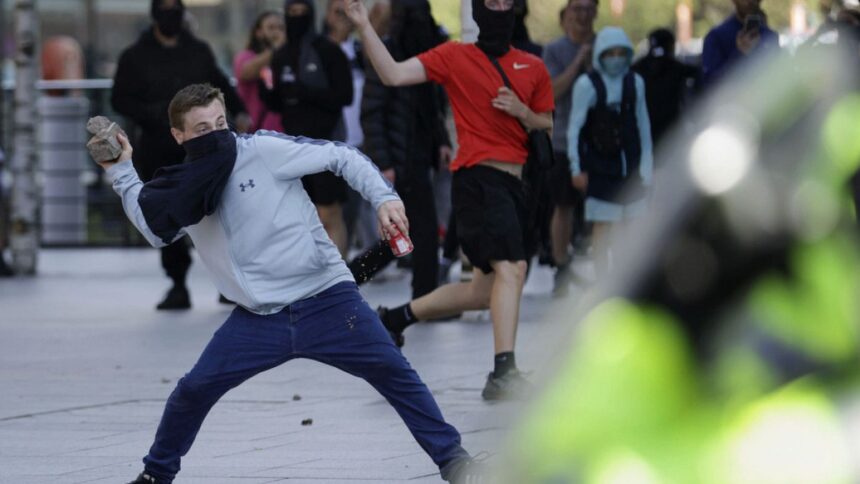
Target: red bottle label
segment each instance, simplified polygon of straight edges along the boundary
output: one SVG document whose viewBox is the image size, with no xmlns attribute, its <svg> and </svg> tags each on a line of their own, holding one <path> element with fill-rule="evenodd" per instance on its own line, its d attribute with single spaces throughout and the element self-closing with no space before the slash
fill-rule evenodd
<svg viewBox="0 0 860 484">
<path fill-rule="evenodd" d="M 414 247 L 411 241 L 396 228 L 396 233 L 390 237 L 389 244 L 393 254 L 397 257 L 402 257 L 412 252 Z"/>
</svg>

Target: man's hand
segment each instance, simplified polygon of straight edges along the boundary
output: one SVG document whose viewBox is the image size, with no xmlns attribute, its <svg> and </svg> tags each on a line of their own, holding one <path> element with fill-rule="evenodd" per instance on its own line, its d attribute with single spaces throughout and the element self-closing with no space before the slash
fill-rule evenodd
<svg viewBox="0 0 860 484">
<path fill-rule="evenodd" d="M 391 200 L 383 203 L 378 210 L 378 219 L 381 236 L 387 240 L 394 234 L 395 227 L 403 234 L 408 237 L 409 227 L 404 205 L 401 200 Z"/>
<path fill-rule="evenodd" d="M 453 152 L 452 147 L 445 145 L 439 147 L 439 168 L 442 169 L 447 167 L 450 163 L 453 157 Z"/>
<path fill-rule="evenodd" d="M 116 160 L 103 162 L 98 163 L 102 168 L 106 170 L 118 162 L 124 161 L 132 159 L 133 149 L 126 135 L 122 132 L 116 134 L 117 141 L 121 144 L 122 151 L 120 155 Z"/>
<path fill-rule="evenodd" d="M 347 16 L 352 22 L 358 30 L 359 30 L 369 25 L 368 13 L 364 5 L 363 0 L 346 0 L 345 5 L 345 12 Z"/>
<path fill-rule="evenodd" d="M 591 63 L 593 47 L 591 43 L 582 45 L 574 59 L 570 67 L 575 67 L 577 71 L 582 70 L 587 70 Z"/>
<path fill-rule="evenodd" d="M 498 91 L 498 96 L 492 100 L 492 106 L 522 121 L 525 119 L 529 111 L 528 107 L 520 101 L 516 94 L 512 90 L 507 87 L 500 87 Z"/>
<path fill-rule="evenodd" d="M 573 187 L 585 195 L 587 189 L 588 183 L 588 173 L 583 172 L 578 175 L 572 176 L 571 181 Z"/>
<path fill-rule="evenodd" d="M 748 55 L 756 48 L 760 41 L 760 33 L 756 30 L 741 30 L 736 37 L 736 44 L 739 51 L 744 55 Z"/>
</svg>

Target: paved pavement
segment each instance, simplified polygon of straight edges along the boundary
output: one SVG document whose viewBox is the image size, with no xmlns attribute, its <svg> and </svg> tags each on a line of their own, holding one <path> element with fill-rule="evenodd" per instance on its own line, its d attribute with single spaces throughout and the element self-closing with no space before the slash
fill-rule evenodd
<svg viewBox="0 0 860 484">
<path fill-rule="evenodd" d="M 216 302 L 217 294 L 201 264 L 195 263 L 189 276 L 194 309 L 177 313 L 156 312 L 153 307 L 168 286 L 160 271 L 157 251 L 147 249 L 43 250 L 38 278 L 0 279 L 0 484 L 127 483 L 141 470 L 140 460 L 150 445 L 165 399 L 230 311 Z M 176 483 L 317 483 L 442 482 L 434 465 L 416 444 L 392 408 L 365 382 L 318 363 L 298 359 L 265 373 L 227 394 L 212 410 L 184 464 Z M 446 418 L 462 432 L 465 447 L 473 452 L 496 449 L 522 406 L 516 403 L 486 404 L 479 394 L 492 362 L 491 329 L 487 314 L 471 313 L 459 321 L 421 324 L 408 329 L 404 353 L 436 396 Z M 532 273 L 525 291 L 517 354 L 519 366 L 532 370 L 546 364 L 549 355 L 545 348 L 551 274 L 540 267 Z M 361 288 L 371 305 L 405 302 L 409 293 L 408 275 Z"/>
</svg>

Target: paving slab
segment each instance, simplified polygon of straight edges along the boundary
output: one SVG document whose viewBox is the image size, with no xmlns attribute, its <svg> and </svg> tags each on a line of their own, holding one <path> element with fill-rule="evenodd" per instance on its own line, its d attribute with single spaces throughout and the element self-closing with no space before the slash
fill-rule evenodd
<svg viewBox="0 0 860 484">
<path fill-rule="evenodd" d="M 218 295 L 204 267 L 195 259 L 189 278 L 193 309 L 174 313 L 153 310 L 169 284 L 161 272 L 158 251 L 148 249 L 53 249 L 40 252 L 38 276 L 0 280 L 0 483 L 31 484 L 126 483 L 141 470 L 140 460 L 150 445 L 166 399 L 179 378 L 193 365 L 206 343 L 230 312 L 230 307 L 217 303 Z M 367 383 L 314 361 L 295 360 L 257 376 L 226 395 L 211 411 L 175 482 L 188 484 L 441 482 L 437 469 L 416 443 L 391 407 Z M 522 408 L 522 403 L 486 404 L 479 394 L 492 363 L 491 323 L 486 313 L 468 313 L 458 321 L 416 324 L 407 331 L 404 353 L 433 392 L 446 418 L 462 432 L 465 447 L 473 452 L 496 449 Z M 551 273 L 543 267 L 533 270 L 524 294 L 518 348 L 518 364 L 525 369 L 541 368 L 549 356 L 543 346 L 550 304 Z M 402 304 L 409 296 L 409 278 L 395 273 L 385 281 L 362 286 L 362 292 L 372 306 Z M 301 425 L 309 417 L 313 425 Z"/>
</svg>

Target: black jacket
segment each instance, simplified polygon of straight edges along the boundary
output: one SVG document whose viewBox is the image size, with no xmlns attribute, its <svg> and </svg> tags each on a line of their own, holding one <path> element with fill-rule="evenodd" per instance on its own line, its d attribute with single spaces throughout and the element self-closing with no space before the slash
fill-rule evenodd
<svg viewBox="0 0 860 484">
<path fill-rule="evenodd" d="M 345 128 L 343 124 L 342 109 L 351 103 L 353 98 L 353 89 L 351 68 L 348 60 L 339 46 L 322 36 L 315 36 L 308 43 L 297 45 L 288 44 L 274 53 L 271 63 L 274 85 L 272 90 L 260 89 L 261 97 L 269 109 L 281 114 L 285 134 L 321 139 L 345 140 Z M 314 49 L 321 65 L 306 60 L 304 65 L 300 65 L 300 59 L 308 59 L 301 51 L 304 47 Z M 324 75 L 318 77 L 322 82 L 311 83 L 302 80 L 313 77 L 321 70 Z"/>
<path fill-rule="evenodd" d="M 361 107 L 361 123 L 364 136 L 363 150 L 381 170 L 395 168 L 398 180 L 409 175 L 410 168 L 434 166 L 438 158 L 439 146 L 451 145 L 445 125 L 445 97 L 439 86 L 429 83 L 406 87 L 389 87 L 384 85 L 369 62 L 365 70 L 366 74 Z M 395 57 L 399 58 L 397 46 L 387 39 L 386 45 Z"/>
<path fill-rule="evenodd" d="M 218 67 L 213 54 L 209 46 L 186 31 L 181 32 L 177 47 L 171 48 L 164 47 L 156 39 L 151 29 L 143 32 L 139 39 L 121 54 L 115 76 L 111 99 L 112 109 L 128 118 L 140 127 L 140 136 L 135 146 L 135 166 L 142 180 L 149 181 L 157 168 L 180 163 L 185 157 L 184 151 L 173 138 L 169 130 L 168 106 L 175 93 L 186 86 L 196 83 L 209 83 L 223 91 L 228 112 L 234 115 L 245 111 L 245 107 L 226 77 Z"/>
<path fill-rule="evenodd" d="M 647 56 L 640 60 L 632 66 L 633 70 L 640 74 L 645 82 L 646 94 L 646 99 L 651 126 L 652 138 L 655 146 L 659 144 L 663 137 L 681 116 L 683 108 L 699 81 L 700 73 L 696 67 L 684 64 L 677 60 L 670 58 L 658 58 Z"/>
</svg>

